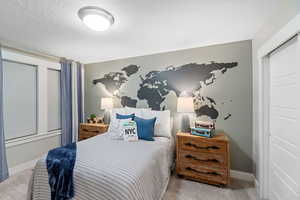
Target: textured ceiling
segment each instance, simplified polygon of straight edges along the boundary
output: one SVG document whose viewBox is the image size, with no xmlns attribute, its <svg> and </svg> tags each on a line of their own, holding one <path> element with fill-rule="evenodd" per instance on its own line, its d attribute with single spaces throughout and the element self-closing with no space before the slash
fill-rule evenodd
<svg viewBox="0 0 300 200">
<path fill-rule="evenodd" d="M 58 56 L 71 58 L 86 63 L 136 56 L 181 49 L 242 40 L 251 39 L 266 20 L 279 8 L 281 0 L 0 0 L 0 39 L 14 44 L 19 47 Z M 77 16 L 77 12 L 81 7 L 90 5 L 102 7 L 112 13 L 116 20 L 114 25 L 107 32 L 94 32 L 86 27 Z"/>
</svg>

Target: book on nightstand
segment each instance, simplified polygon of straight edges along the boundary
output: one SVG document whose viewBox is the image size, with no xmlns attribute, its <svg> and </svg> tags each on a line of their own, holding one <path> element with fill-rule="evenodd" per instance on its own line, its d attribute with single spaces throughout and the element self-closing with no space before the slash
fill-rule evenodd
<svg viewBox="0 0 300 200">
<path fill-rule="evenodd" d="M 206 137 L 210 138 L 214 136 L 215 130 L 216 129 L 212 129 L 202 128 L 192 127 L 191 130 L 191 134 L 194 135 Z"/>
</svg>

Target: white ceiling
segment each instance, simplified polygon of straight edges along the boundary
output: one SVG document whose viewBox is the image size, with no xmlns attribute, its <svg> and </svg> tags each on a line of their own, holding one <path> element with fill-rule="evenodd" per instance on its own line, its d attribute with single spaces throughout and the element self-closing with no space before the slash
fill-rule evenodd
<svg viewBox="0 0 300 200">
<path fill-rule="evenodd" d="M 251 39 L 266 20 L 279 8 L 281 0 L 0 0 L 0 39 L 16 44 L 20 47 L 57 56 L 71 58 L 86 63 L 102 61 L 181 49 L 235 41 Z M 105 32 L 94 32 L 86 27 L 77 16 L 77 12 L 81 7 L 90 5 L 102 7 L 112 13 L 116 20 L 111 29 Z"/>
</svg>

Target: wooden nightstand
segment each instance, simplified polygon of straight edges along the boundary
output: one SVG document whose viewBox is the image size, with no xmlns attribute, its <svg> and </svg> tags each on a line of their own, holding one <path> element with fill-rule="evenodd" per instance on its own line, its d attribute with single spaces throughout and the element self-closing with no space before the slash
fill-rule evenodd
<svg viewBox="0 0 300 200">
<path fill-rule="evenodd" d="M 229 145 L 229 141 L 228 137 L 224 134 L 218 134 L 212 138 L 207 138 L 199 136 L 192 135 L 189 133 L 177 133 L 177 151 L 176 168 L 177 174 L 189 179 L 216 185 L 225 185 L 229 184 L 230 178 L 230 168 Z"/>
<path fill-rule="evenodd" d="M 87 139 L 91 137 L 93 137 L 97 135 L 105 133 L 108 129 L 108 125 L 107 124 L 97 123 L 82 123 L 80 124 L 79 135 L 79 141 L 82 140 Z"/>
</svg>

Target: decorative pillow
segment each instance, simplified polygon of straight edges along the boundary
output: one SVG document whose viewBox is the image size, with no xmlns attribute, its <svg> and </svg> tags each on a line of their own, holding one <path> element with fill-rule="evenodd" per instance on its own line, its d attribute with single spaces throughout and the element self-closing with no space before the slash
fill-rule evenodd
<svg viewBox="0 0 300 200">
<path fill-rule="evenodd" d="M 156 117 L 156 119 L 154 131 L 154 136 L 164 137 L 171 138 L 171 126 L 170 111 L 168 110 L 162 111 L 144 110 L 142 114 L 142 117 L 145 118 L 152 118 Z"/>
<path fill-rule="evenodd" d="M 133 120 L 130 118 L 128 119 L 113 119 L 110 123 L 108 133 L 109 131 L 109 135 L 111 139 L 123 139 L 123 126 L 122 126 L 125 122 L 129 122 Z"/>
<path fill-rule="evenodd" d="M 124 108 L 113 108 L 110 113 L 110 121 L 114 121 L 112 120 L 116 119 L 116 114 L 118 113 L 123 115 L 127 114 Z"/>
<path fill-rule="evenodd" d="M 156 118 L 157 117 L 150 119 L 145 119 L 135 116 L 134 121 L 136 122 L 137 126 L 138 138 L 141 139 L 149 141 L 154 141 L 153 136 L 154 138 L 154 129 Z"/>
<path fill-rule="evenodd" d="M 137 128 L 136 123 L 135 121 L 132 121 L 128 122 L 124 122 L 122 126 L 123 126 L 123 139 L 126 141 L 138 141 Z"/>
<path fill-rule="evenodd" d="M 125 115 L 117 113 L 116 114 L 116 119 L 132 119 L 133 120 L 135 116 L 135 114 L 133 113 L 129 115 Z"/>
</svg>

